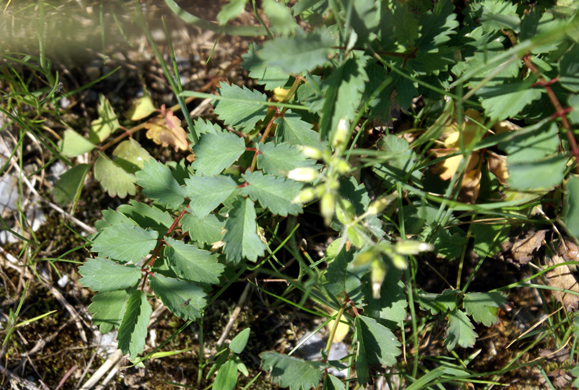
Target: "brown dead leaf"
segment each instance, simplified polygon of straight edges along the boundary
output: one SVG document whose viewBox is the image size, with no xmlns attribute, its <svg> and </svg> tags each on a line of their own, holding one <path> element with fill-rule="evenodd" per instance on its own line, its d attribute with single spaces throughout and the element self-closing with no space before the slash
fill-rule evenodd
<svg viewBox="0 0 579 390">
<path fill-rule="evenodd" d="M 502 156 L 494 153 L 488 150 L 487 160 L 488 166 L 489 171 L 495 175 L 501 184 L 506 184 L 506 181 L 509 176 L 507 169 L 506 156 Z"/>
<path fill-rule="evenodd" d="M 555 387 L 555 388 L 560 389 L 566 388 L 570 385 L 573 380 L 573 378 L 564 370 L 560 369 L 556 369 L 548 374 L 549 377 L 552 378 L 552 382 Z"/>
<path fill-rule="evenodd" d="M 157 144 L 166 147 L 170 145 L 174 147 L 176 151 L 180 149 L 184 151 L 188 150 L 188 146 L 189 144 L 185 130 L 181 126 L 181 122 L 178 118 L 174 116 L 173 112 L 169 110 L 164 110 L 164 117 L 154 119 L 153 121 L 146 124 L 144 128 L 148 129 L 146 136 Z"/>
<path fill-rule="evenodd" d="M 518 266 L 525 265 L 534 258 L 535 252 L 542 246 L 546 234 L 549 230 L 541 230 L 536 232 L 532 230 L 523 235 L 519 235 L 512 237 L 501 245 L 503 260 L 510 262 Z"/>
<path fill-rule="evenodd" d="M 579 286 L 577 280 L 567 265 L 560 265 L 545 274 L 547 278 L 549 286 L 555 287 L 561 289 L 570 290 L 579 293 Z M 576 311 L 579 307 L 579 296 L 556 290 L 552 292 L 557 300 L 561 302 L 568 311 Z M 549 266 L 557 265 L 566 262 L 560 255 L 555 255 L 546 261 L 546 265 Z"/>
</svg>

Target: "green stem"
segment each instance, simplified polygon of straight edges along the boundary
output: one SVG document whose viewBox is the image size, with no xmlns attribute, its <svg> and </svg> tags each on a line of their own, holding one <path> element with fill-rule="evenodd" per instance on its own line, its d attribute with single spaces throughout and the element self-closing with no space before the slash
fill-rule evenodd
<svg viewBox="0 0 579 390">
<path fill-rule="evenodd" d="M 343 304 L 342 304 L 334 321 L 335 321 L 333 325 L 327 342 L 326 349 L 327 354 L 329 355 L 333 341 L 334 338 L 341 320 L 342 315 L 345 309 L 348 304 L 348 300 L 344 300 Z"/>
</svg>

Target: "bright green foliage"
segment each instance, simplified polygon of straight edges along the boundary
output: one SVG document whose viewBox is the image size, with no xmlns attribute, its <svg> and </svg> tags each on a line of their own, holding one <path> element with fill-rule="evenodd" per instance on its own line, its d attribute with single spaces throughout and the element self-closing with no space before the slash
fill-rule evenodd
<svg viewBox="0 0 579 390">
<path fill-rule="evenodd" d="M 120 265 L 116 262 L 98 257 L 91 259 L 87 259 L 83 266 L 79 268 L 79 272 L 83 277 L 80 281 L 83 285 L 97 291 L 102 292 L 129 289 L 135 286 L 141 277 L 141 272 L 140 268 L 133 265 Z"/>
<path fill-rule="evenodd" d="M 320 141 L 318 133 L 312 130 L 312 125 L 302 120 L 300 115 L 291 112 L 289 109 L 284 116 L 278 118 L 273 122 L 277 125 L 276 134 L 276 142 L 279 144 L 285 142 L 296 145 L 304 145 L 314 147 L 320 147 Z"/>
<path fill-rule="evenodd" d="M 473 224 L 471 227 L 471 234 L 475 237 L 474 246 L 474 250 L 479 256 L 486 257 L 496 254 L 500 249 L 500 244 L 504 242 L 508 237 L 508 233 L 511 227 L 497 224 Z"/>
<path fill-rule="evenodd" d="M 89 139 L 92 143 L 96 144 L 104 140 L 117 129 L 120 125 L 112 107 L 107 99 L 101 94 L 99 97 L 99 102 L 98 109 L 99 119 L 95 120 L 91 123 L 91 127 L 89 135 Z"/>
<path fill-rule="evenodd" d="M 182 318 L 187 319 L 195 319 L 199 317 L 201 310 L 205 307 L 206 303 L 205 298 L 206 294 L 201 287 L 194 283 L 189 282 L 166 277 L 160 274 L 148 277 L 152 289 L 170 311 Z"/>
<path fill-rule="evenodd" d="M 352 120 L 361 101 L 363 91 L 368 78 L 365 68 L 366 60 L 362 57 L 356 56 L 346 61 L 340 66 L 336 68 L 327 80 L 327 88 L 320 127 L 320 131 L 322 139 L 331 138 L 331 135 L 336 128 L 340 119 L 344 118 Z"/>
<path fill-rule="evenodd" d="M 329 374 L 324 378 L 323 390 L 345 390 L 346 388 L 344 384 L 337 378 L 334 376 L 330 374 Z"/>
<path fill-rule="evenodd" d="M 77 201 L 80 196 L 86 175 L 90 167 L 88 164 L 78 164 L 61 175 L 54 185 L 53 194 L 54 200 L 61 205 L 65 205 L 73 201 Z"/>
<path fill-rule="evenodd" d="M 242 353 L 246 346 L 249 338 L 251 329 L 250 328 L 246 328 L 237 335 L 235 337 L 231 342 L 229 346 L 229 348 L 233 353 L 240 354 Z"/>
<path fill-rule="evenodd" d="M 224 265 L 217 262 L 217 255 L 188 244 L 170 238 L 166 238 L 167 246 L 164 253 L 171 267 L 180 279 L 196 282 L 216 284 L 219 283 L 219 276 L 223 271 Z"/>
<path fill-rule="evenodd" d="M 456 228 L 457 229 L 441 230 L 434 244 L 435 246 L 435 250 L 438 256 L 449 259 L 450 260 L 458 258 L 462 255 L 463 248 L 467 243 L 467 239 L 465 235 L 463 230 Z"/>
<path fill-rule="evenodd" d="M 212 123 L 201 118 L 199 118 L 193 122 L 194 128 L 198 135 L 207 134 L 214 134 L 219 133 L 224 131 L 217 123 Z M 188 133 L 188 137 L 191 137 L 191 133 Z"/>
<path fill-rule="evenodd" d="M 205 217 L 228 197 L 237 189 L 237 185 L 229 176 L 218 176 L 214 177 L 208 176 L 193 176 L 189 179 L 186 179 L 186 191 L 187 195 L 191 201 L 190 205 L 192 212 L 196 217 L 201 219 Z"/>
<path fill-rule="evenodd" d="M 74 131 L 69 129 L 64 132 L 63 140 L 61 141 L 60 148 L 61 152 L 64 156 L 71 157 L 75 157 L 89 152 L 97 146 L 91 142 Z"/>
<path fill-rule="evenodd" d="M 274 0 L 264 0 L 262 4 L 264 12 L 270 21 L 272 31 L 282 35 L 286 35 L 290 34 L 298 28 L 298 26 L 289 9 L 283 2 L 278 2 Z"/>
<path fill-rule="evenodd" d="M 464 312 L 455 308 L 454 310 L 448 313 L 449 320 L 447 330 L 447 336 L 445 340 L 445 344 L 448 350 L 453 350 L 457 344 L 464 348 L 469 348 L 473 346 L 476 340 L 477 335 L 470 320 Z"/>
<path fill-rule="evenodd" d="M 579 92 L 579 45 L 575 44 L 571 49 L 562 56 L 560 63 L 559 72 L 559 76 L 562 86 L 571 91 L 575 93 Z"/>
<path fill-rule="evenodd" d="M 345 292 L 349 294 L 350 299 L 355 301 L 360 298 L 360 289 L 362 282 L 361 282 L 359 273 L 348 267 L 354 257 L 353 251 L 347 251 L 343 247 L 334 260 L 329 264 L 325 274 L 326 283 L 324 284 L 324 288 L 333 296 L 339 297 L 344 295 Z"/>
<path fill-rule="evenodd" d="M 407 315 L 407 301 L 404 292 L 404 285 L 401 279 L 402 272 L 393 267 L 387 270 L 386 276 L 380 290 L 380 299 L 372 299 L 371 285 L 367 282 L 364 293 L 368 303 L 365 309 L 365 314 L 369 317 L 376 319 L 381 323 L 394 330 L 402 320 L 403 322 Z"/>
<path fill-rule="evenodd" d="M 279 386 L 293 390 L 307 390 L 318 385 L 321 379 L 320 363 L 314 362 L 307 362 L 303 360 L 273 352 L 264 352 L 259 355 L 262 361 L 261 366 L 261 370 L 271 371 L 273 383 L 279 384 Z"/>
<path fill-rule="evenodd" d="M 152 158 L 148 152 L 136 141 L 132 137 L 130 139 L 119 144 L 118 146 L 113 152 L 114 159 L 115 163 L 129 173 L 134 173 L 143 168 L 145 162 Z"/>
<path fill-rule="evenodd" d="M 125 313 L 118 334 L 118 346 L 124 354 L 129 354 L 132 361 L 143 351 L 146 337 L 148 324 L 152 311 L 151 306 L 147 300 L 145 292 L 138 290 L 134 290 L 130 295 Z"/>
<path fill-rule="evenodd" d="M 231 0 L 229 3 L 222 7 L 221 11 L 217 14 L 217 19 L 220 25 L 224 25 L 230 20 L 234 19 L 240 15 L 243 11 L 248 0 Z"/>
<path fill-rule="evenodd" d="M 213 389 L 218 390 L 216 389 L 230 390 L 234 389 L 237 382 L 237 371 L 238 369 L 237 364 L 234 359 L 230 359 L 221 366 L 213 384 Z"/>
<path fill-rule="evenodd" d="M 531 77 L 521 82 L 515 82 L 508 84 L 507 83 L 484 88 L 479 92 L 479 96 L 483 97 L 482 105 L 485 110 L 485 114 L 493 121 L 499 121 L 507 118 L 516 116 L 522 109 L 533 101 L 539 99 L 542 93 L 541 89 L 534 89 L 530 87 L 537 80 Z"/>
<path fill-rule="evenodd" d="M 234 202 L 229 213 L 229 217 L 225 225 L 226 232 L 223 238 L 225 245 L 224 252 L 227 256 L 227 260 L 237 264 L 244 258 L 249 260 L 255 262 L 259 256 L 262 256 L 266 248 L 265 244 L 261 240 L 257 233 L 256 213 L 255 212 L 254 203 L 248 198 L 246 199 L 239 199 Z"/>
<path fill-rule="evenodd" d="M 455 309 L 457 306 L 458 295 L 459 293 L 455 290 L 445 290 L 442 294 L 429 293 L 418 290 L 418 300 L 420 307 L 424 310 L 430 310 L 432 314 L 440 313 L 444 314 Z"/>
<path fill-rule="evenodd" d="M 235 85 L 229 85 L 225 82 L 221 82 L 218 91 L 220 95 L 228 99 L 218 100 L 214 103 L 215 107 L 215 112 L 226 125 L 230 125 L 238 130 L 248 133 L 253 129 L 256 123 L 264 118 L 267 112 L 267 106 L 254 103 L 267 101 L 267 96 L 257 91 L 251 91 L 245 87 L 241 88 Z"/>
<path fill-rule="evenodd" d="M 420 36 L 417 41 L 417 45 L 422 53 L 427 53 L 438 52 L 440 46 L 450 41 L 452 35 L 456 34 L 455 30 L 459 25 L 452 3 L 448 0 L 444 0 L 436 3 L 434 9 L 421 14 L 420 17 L 420 26 L 421 24 Z"/>
<path fill-rule="evenodd" d="M 394 28 L 394 38 L 402 45 L 406 47 L 412 47 L 419 36 L 419 23 L 418 16 L 409 9 L 407 3 L 396 3 L 393 16 Z"/>
<path fill-rule="evenodd" d="M 512 189 L 523 190 L 541 190 L 546 191 L 550 190 L 561 183 L 563 179 L 568 159 L 566 155 L 557 155 L 545 158 L 541 160 L 525 163 L 513 164 L 507 159 L 509 174 L 509 178 L 507 182 Z"/>
<path fill-rule="evenodd" d="M 95 226 L 99 232 L 108 227 L 115 225 L 122 224 L 126 224 L 130 226 L 138 226 L 139 224 L 135 221 L 125 215 L 126 214 L 109 209 L 102 211 L 103 216 L 103 220 L 97 221 L 95 224 Z"/>
<path fill-rule="evenodd" d="M 242 67 L 248 71 L 249 71 L 249 76 L 254 79 L 258 84 L 263 85 L 266 90 L 272 90 L 279 87 L 283 87 L 289 79 L 289 74 L 278 67 L 269 65 L 257 55 L 255 45 L 251 44 L 249 47 L 247 53 L 242 55 L 243 60 Z"/>
<path fill-rule="evenodd" d="M 401 353 L 399 348 L 400 344 L 397 339 L 391 331 L 371 318 L 360 315 L 356 317 L 355 321 L 356 333 L 356 338 L 358 342 L 358 348 L 356 358 L 356 373 L 359 384 L 365 384 L 370 380 L 369 371 L 369 365 L 393 365 L 397 363 L 397 358 Z"/>
<path fill-rule="evenodd" d="M 301 33 L 291 38 L 278 38 L 265 42 L 262 49 L 258 50 L 258 54 L 269 66 L 276 66 L 291 74 L 300 74 L 306 70 L 312 70 L 326 63 L 328 55 L 332 52 L 332 47 L 336 45 L 327 29 L 313 31 L 306 34 Z"/>
<path fill-rule="evenodd" d="M 131 226 L 127 224 L 116 224 L 101 231 L 93 241 L 93 245 L 91 251 L 96 252 L 103 257 L 108 257 L 118 261 L 125 262 L 131 261 L 135 263 L 137 262 L 156 246 L 158 234 L 156 231 L 146 230 L 138 226 Z"/>
<path fill-rule="evenodd" d="M 556 153 L 557 149 L 560 144 L 557 127 L 555 123 L 551 123 L 540 127 L 531 131 L 526 131 L 522 134 L 518 135 L 507 141 L 498 144 L 504 151 L 508 153 L 508 163 L 513 164 L 527 162 L 532 162 L 540 160 L 549 155 Z"/>
<path fill-rule="evenodd" d="M 144 188 L 142 192 L 144 195 L 156 201 L 163 205 L 173 208 L 180 206 L 184 201 L 185 195 L 185 191 L 177 182 L 172 175 L 171 170 L 166 166 L 154 160 L 149 160 L 136 175 L 137 179 L 137 184 Z"/>
<path fill-rule="evenodd" d="M 463 305 L 465 310 L 468 315 L 472 316 L 473 320 L 486 326 L 490 326 L 498 322 L 498 318 L 497 314 L 499 308 L 503 306 L 506 300 L 503 294 L 495 292 L 491 293 L 467 293 L 464 298 Z"/>
<path fill-rule="evenodd" d="M 298 194 L 303 185 L 297 182 L 272 175 L 264 175 L 260 172 L 247 172 L 241 176 L 250 184 L 241 189 L 241 195 L 248 195 L 252 200 L 257 201 L 265 208 L 267 208 L 274 214 L 284 216 L 289 214 L 296 215 L 302 211 L 301 205 L 292 202 Z"/>
<path fill-rule="evenodd" d="M 575 175 L 571 176 L 566 184 L 566 192 L 564 212 L 564 219 L 565 225 L 568 231 L 575 237 L 579 237 L 579 178 Z"/>
<path fill-rule="evenodd" d="M 245 150 L 245 146 L 243 139 L 232 133 L 217 133 L 215 134 L 206 134 L 201 137 L 200 144 L 194 146 L 193 148 L 196 158 L 192 165 L 198 175 L 203 174 L 212 176 L 220 173 L 238 159 Z"/>
<path fill-rule="evenodd" d="M 100 182 L 104 190 L 109 193 L 110 196 L 117 196 L 124 198 L 127 194 L 135 196 L 136 190 L 134 183 L 136 179 L 134 175 L 128 173 L 117 165 L 107 157 L 101 153 L 94 166 L 94 175 L 96 180 Z"/>
<path fill-rule="evenodd" d="M 118 207 L 117 211 L 127 216 L 137 223 L 136 224 L 142 227 L 150 228 L 159 232 L 159 236 L 164 235 L 174 222 L 169 213 L 165 212 L 154 206 L 150 206 L 131 199 L 130 204 L 125 204 Z"/>
<path fill-rule="evenodd" d="M 276 144 L 271 142 L 264 144 L 258 144 L 258 149 L 261 153 L 257 157 L 258 168 L 262 169 L 266 173 L 272 174 L 285 175 L 294 168 L 312 166 L 314 165 L 315 161 L 306 158 L 296 147 L 285 143 L 280 143 Z"/>
<path fill-rule="evenodd" d="M 192 240 L 201 244 L 209 244 L 220 241 L 223 237 L 221 232 L 225 225 L 225 218 L 215 214 L 208 214 L 205 218 L 201 219 L 187 212 L 181 220 L 181 223 L 184 231 L 187 231 Z"/>
<path fill-rule="evenodd" d="M 92 315 L 92 320 L 94 324 L 99 326 L 99 330 L 103 335 L 114 329 L 118 329 L 121 324 L 124 314 L 126 310 L 126 306 L 130 296 L 130 294 L 123 290 L 120 291 L 115 291 L 98 293 L 94 296 L 91 304 L 89 305 L 88 310 Z"/>
</svg>

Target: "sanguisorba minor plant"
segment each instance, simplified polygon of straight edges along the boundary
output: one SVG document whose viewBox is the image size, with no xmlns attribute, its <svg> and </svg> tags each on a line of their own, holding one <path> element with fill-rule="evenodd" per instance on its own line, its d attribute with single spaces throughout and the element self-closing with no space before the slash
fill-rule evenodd
<svg viewBox="0 0 579 390">
<path fill-rule="evenodd" d="M 267 270 L 336 312 L 328 349 L 339 322 L 346 322 L 355 329 L 350 357 L 343 361 L 310 362 L 275 352 L 262 352 L 262 368 L 274 372 L 273 381 L 291 389 L 310 388 L 324 382 L 324 388 L 344 389 L 346 384 L 326 371 L 329 367 L 349 368 L 348 380 L 364 385 L 378 372 L 371 367 L 394 366 L 411 389 L 449 380 L 466 381 L 474 375 L 457 365 L 442 366 L 420 379 L 416 304 L 446 320 L 445 348 L 472 347 L 477 337 L 472 321 L 489 326 L 497 321 L 497 311 L 506 298 L 498 291 L 468 292 L 472 276 L 462 288 L 460 279 L 441 295 L 415 290 L 416 254 L 434 249 L 440 257 L 464 260 L 464 247 L 471 236 L 481 261 L 495 253 L 508 231 L 508 223 L 524 217 L 570 173 L 567 150 L 579 156 L 567 115 L 571 110 L 562 107 L 570 92 L 579 92 L 579 55 L 577 9 L 514 4 L 503 0 L 471 1 L 459 14 L 450 1 L 352 1 L 299 1 L 291 10 L 281 2 L 263 1 L 263 10 L 271 22 L 270 40 L 250 47 L 242 65 L 261 87 L 256 91 L 221 82 L 216 96 L 176 89 L 177 95 L 214 98 L 215 113 L 225 126 L 198 120 L 187 128 L 195 161 L 164 164 L 151 158 L 135 173 L 136 181 L 151 204 L 132 201 L 116 210 L 105 210 L 91 241 L 93 254 L 80 269 L 82 284 L 97 292 L 89 309 L 102 332 L 118 329 L 119 348 L 134 361 L 144 350 L 153 294 L 177 316 L 190 320 L 201 319 L 215 286 L 227 286 L 223 273 L 228 266 L 240 276 L 252 262 L 265 270 L 274 251 L 270 227 L 303 212 L 305 206 L 320 211 L 322 221 L 339 233 L 321 261 L 308 263 L 295 251 L 303 277 L 296 281 L 272 269 Z M 371 122 L 390 120 L 392 111 L 404 111 L 415 129 L 405 138 L 388 133 L 374 146 L 364 132 Z M 565 220 L 570 234 L 577 236 L 577 177 L 571 174 Z M 352 174 L 359 169 L 378 178 L 383 192 L 371 200 L 366 187 Z M 223 9 L 218 18 L 221 25 L 240 14 L 246 1 L 235 1 Z M 412 354 L 394 334 L 410 321 Z M 507 226 L 475 224 L 478 215 L 501 215 Z M 241 364 L 239 358 L 228 365 L 227 388 L 233 388 Z M 515 131 L 492 131 L 511 118 L 528 127 Z M 167 5 L 186 21 L 196 23 L 200 20 L 167 0 Z M 311 25 L 304 32 L 293 19 L 298 16 Z M 267 99 L 275 89 L 280 100 Z M 564 142 L 559 137 L 559 124 L 564 128 Z M 167 79 L 179 79 L 166 68 Z M 362 164 L 355 168 L 351 162 L 355 157 Z M 568 104 L 579 105 L 572 94 Z M 579 120 L 573 110 L 571 121 Z M 468 231 L 459 227 L 467 221 Z"/>
</svg>

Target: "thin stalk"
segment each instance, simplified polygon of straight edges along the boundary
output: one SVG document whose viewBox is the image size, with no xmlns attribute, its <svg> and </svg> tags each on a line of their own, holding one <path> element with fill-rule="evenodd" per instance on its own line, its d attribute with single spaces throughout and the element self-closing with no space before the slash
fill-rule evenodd
<svg viewBox="0 0 579 390">
<path fill-rule="evenodd" d="M 332 327 L 326 346 L 326 351 L 328 355 L 329 355 L 333 341 L 334 338 L 339 325 L 340 325 L 341 318 L 344 311 L 348 304 L 348 301 L 344 300 L 343 304 L 342 304 L 334 321 L 335 321 Z"/>
<path fill-rule="evenodd" d="M 197 321 L 199 330 L 198 336 L 199 338 L 199 362 L 198 371 L 197 384 L 197 388 L 200 388 L 202 379 L 203 377 L 203 369 L 204 349 L 203 326 L 203 321 L 204 315 L 202 314 Z"/>
<path fill-rule="evenodd" d="M 413 285 L 410 270 L 411 262 L 405 272 L 407 286 L 408 302 L 410 310 L 411 319 L 412 325 L 412 336 L 414 347 L 415 353 L 412 370 L 412 377 L 415 378 L 417 377 L 419 354 L 419 348 L 416 318 L 413 295 Z"/>
</svg>

